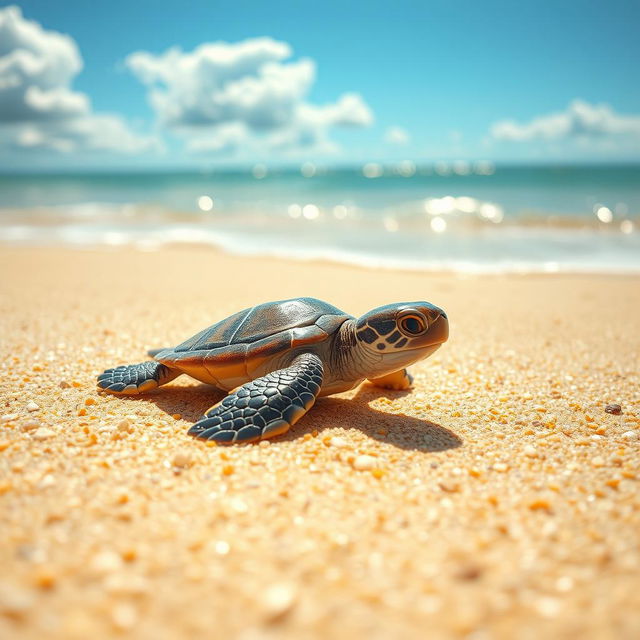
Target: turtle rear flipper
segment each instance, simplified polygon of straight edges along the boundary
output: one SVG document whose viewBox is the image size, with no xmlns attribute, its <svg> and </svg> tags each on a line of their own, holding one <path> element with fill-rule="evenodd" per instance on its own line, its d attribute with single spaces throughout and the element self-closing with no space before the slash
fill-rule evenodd
<svg viewBox="0 0 640 640">
<path fill-rule="evenodd" d="M 189 434 L 203 440 L 215 441 L 221 444 L 245 443 L 272 437 L 283 434 L 305 414 L 314 404 L 323 382 L 323 363 L 315 354 L 305 353 L 296 358 L 289 367 L 272 372 L 243 385 L 208 411 L 202 419 L 194 424 L 189 430 Z"/>
<path fill-rule="evenodd" d="M 136 395 L 148 392 L 159 386 L 167 383 L 179 376 L 182 372 L 173 370 L 163 364 L 153 361 L 149 361 L 138 364 L 125 365 L 105 370 L 98 378 L 98 386 L 108 392 L 123 395 Z"/>
</svg>

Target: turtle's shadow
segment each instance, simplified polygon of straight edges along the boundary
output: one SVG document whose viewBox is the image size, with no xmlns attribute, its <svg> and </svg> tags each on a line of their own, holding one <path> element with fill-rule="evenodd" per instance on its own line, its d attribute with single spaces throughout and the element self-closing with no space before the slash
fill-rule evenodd
<svg viewBox="0 0 640 640">
<path fill-rule="evenodd" d="M 462 446 L 461 438 L 446 428 L 434 422 L 396 413 L 390 413 L 372 408 L 369 403 L 381 397 L 398 398 L 407 395 L 411 391 L 389 391 L 364 383 L 351 399 L 331 397 L 320 398 L 310 412 L 286 434 L 274 440 L 273 443 L 296 440 L 306 434 L 336 427 L 360 430 L 367 436 L 403 449 L 425 451 L 442 451 Z M 170 415 L 180 414 L 183 419 L 194 422 L 201 418 L 207 409 L 225 396 L 207 385 L 202 384 L 194 386 L 168 386 L 151 395 L 126 398 L 127 401 L 138 402 L 144 401 L 151 402 Z"/>
<path fill-rule="evenodd" d="M 367 437 L 391 444 L 402 449 L 430 452 L 452 449 L 462 445 L 462 439 L 451 431 L 437 423 L 399 413 L 392 413 L 371 407 L 369 403 L 381 397 L 398 398 L 407 395 L 411 392 L 383 390 L 365 382 L 358 390 L 354 397 L 349 399 L 330 397 L 320 399 L 309 414 L 289 432 L 282 436 L 281 440 L 294 440 L 310 432 L 339 427 L 350 429 L 357 429 L 364 433 Z"/>
</svg>

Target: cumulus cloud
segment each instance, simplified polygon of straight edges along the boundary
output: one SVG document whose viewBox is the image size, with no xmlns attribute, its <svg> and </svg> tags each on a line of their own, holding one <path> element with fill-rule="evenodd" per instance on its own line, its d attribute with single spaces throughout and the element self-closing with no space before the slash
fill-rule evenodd
<svg viewBox="0 0 640 640">
<path fill-rule="evenodd" d="M 640 115 L 622 115 L 617 113 L 607 104 L 593 105 L 581 100 L 573 100 L 564 111 L 538 117 L 523 125 L 511 120 L 497 122 L 491 128 L 491 135 L 497 139 L 513 141 L 544 140 L 599 138 L 609 136 L 640 136 Z"/>
<path fill-rule="evenodd" d="M 292 54 L 289 46 L 265 37 L 235 44 L 219 43 L 203 44 L 190 53 L 183 53 L 179 48 L 173 48 L 158 56 L 145 52 L 132 53 L 126 60 L 126 64 L 141 81 L 149 87 L 150 102 L 164 124 L 172 126 L 213 125 L 238 120 L 256 129 L 273 127 L 283 123 L 293 107 L 309 89 L 315 78 L 315 65 L 307 59 L 285 65 L 278 62 Z"/>
<path fill-rule="evenodd" d="M 373 121 L 373 116 L 369 108 L 358 94 L 345 94 L 335 103 L 320 106 L 303 103 L 297 105 L 290 123 L 286 126 L 275 130 L 267 137 L 267 143 L 269 147 L 287 151 L 304 150 L 313 150 L 319 152 L 331 153 L 338 150 L 338 146 L 329 139 L 328 132 L 332 127 L 363 127 L 370 126 Z"/>
<path fill-rule="evenodd" d="M 23 148 L 45 148 L 66 152 L 82 149 L 88 149 L 137 152 L 155 145 L 153 140 L 134 135 L 119 116 L 93 113 L 89 99 L 85 94 L 73 91 L 71 84 L 84 65 L 75 41 L 70 36 L 43 29 L 37 22 L 26 20 L 18 6 L 10 6 L 0 9 L 0 140 L 7 145 Z"/>
<path fill-rule="evenodd" d="M 236 152 L 242 146 L 247 144 L 250 138 L 250 134 L 246 126 L 240 122 L 230 122 L 216 127 L 212 133 L 206 136 L 196 136 L 187 140 L 187 150 L 198 153 L 231 154 Z"/>
<path fill-rule="evenodd" d="M 406 130 L 398 126 L 392 126 L 387 129 L 384 136 L 384 141 L 389 144 L 396 145 L 406 145 L 410 140 L 410 136 Z"/>
<path fill-rule="evenodd" d="M 0 119 L 5 122 L 9 121 L 50 120 L 86 113 L 88 109 L 88 102 L 85 95 L 71 92 L 69 84 L 82 68 L 82 60 L 75 42 L 67 35 L 43 30 L 39 24 L 24 19 L 19 7 L 11 6 L 0 10 Z"/>
<path fill-rule="evenodd" d="M 296 106 L 296 114 L 300 120 L 308 124 L 320 127 L 343 126 L 364 127 L 373 124 L 373 116 L 370 109 L 358 94 L 349 93 L 342 95 L 336 103 L 319 106 L 302 103 Z"/>
<path fill-rule="evenodd" d="M 188 149 L 195 151 L 229 152 L 242 147 L 246 149 L 266 148 L 328 150 L 336 148 L 328 139 L 328 131 L 335 127 L 365 127 L 373 122 L 372 112 L 360 96 L 353 93 L 344 94 L 334 103 L 315 106 L 306 100 L 315 79 L 315 63 L 311 60 L 286 61 L 292 56 L 291 47 L 286 43 L 263 37 L 232 43 L 220 42 L 203 44 L 190 53 L 174 47 L 159 55 L 141 51 L 129 55 L 125 63 L 138 79 L 148 87 L 149 102 L 157 114 L 160 124 L 186 136 Z"/>
<path fill-rule="evenodd" d="M 118 115 L 106 114 L 90 114 L 80 118 L 70 118 L 54 123 L 28 123 L 18 128 L 14 137 L 14 146 L 26 149 L 49 149 L 62 152 L 69 152 L 81 150 L 93 150 L 134 153 L 160 147 L 160 142 L 150 137 L 141 137 L 131 132 L 124 121 Z"/>
</svg>

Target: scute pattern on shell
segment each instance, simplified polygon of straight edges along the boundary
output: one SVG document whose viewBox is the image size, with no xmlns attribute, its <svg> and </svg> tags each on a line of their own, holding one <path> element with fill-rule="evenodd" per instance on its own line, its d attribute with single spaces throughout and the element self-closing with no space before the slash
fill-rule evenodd
<svg viewBox="0 0 640 640">
<path fill-rule="evenodd" d="M 286 330 L 310 326 L 323 316 L 340 316 L 346 319 L 348 315 L 334 306 L 313 298 L 297 298 L 294 299 L 262 304 L 239 312 L 202 331 L 175 348 L 174 352 L 183 352 L 209 350 L 236 344 L 249 344 L 269 337 Z"/>
</svg>

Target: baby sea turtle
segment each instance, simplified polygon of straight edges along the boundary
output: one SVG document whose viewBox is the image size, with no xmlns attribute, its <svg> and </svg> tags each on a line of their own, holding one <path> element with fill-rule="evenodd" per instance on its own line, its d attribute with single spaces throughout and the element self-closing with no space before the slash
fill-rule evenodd
<svg viewBox="0 0 640 640">
<path fill-rule="evenodd" d="M 98 377 L 98 386 L 108 392 L 121 395 L 141 394 L 167 383 L 183 373 L 230 393 L 190 428 L 189 434 L 201 439 L 225 443 L 246 443 L 283 434 L 312 407 L 317 397 L 350 390 L 366 379 L 378 386 L 393 389 L 408 389 L 413 380 L 404 367 L 432 355 L 448 337 L 448 320 L 444 311 L 427 302 L 398 303 L 379 307 L 356 319 L 326 302 L 311 298 L 298 298 L 262 304 L 239 312 L 211 326 L 176 347 L 148 352 L 155 360 L 108 369 Z"/>
</svg>

